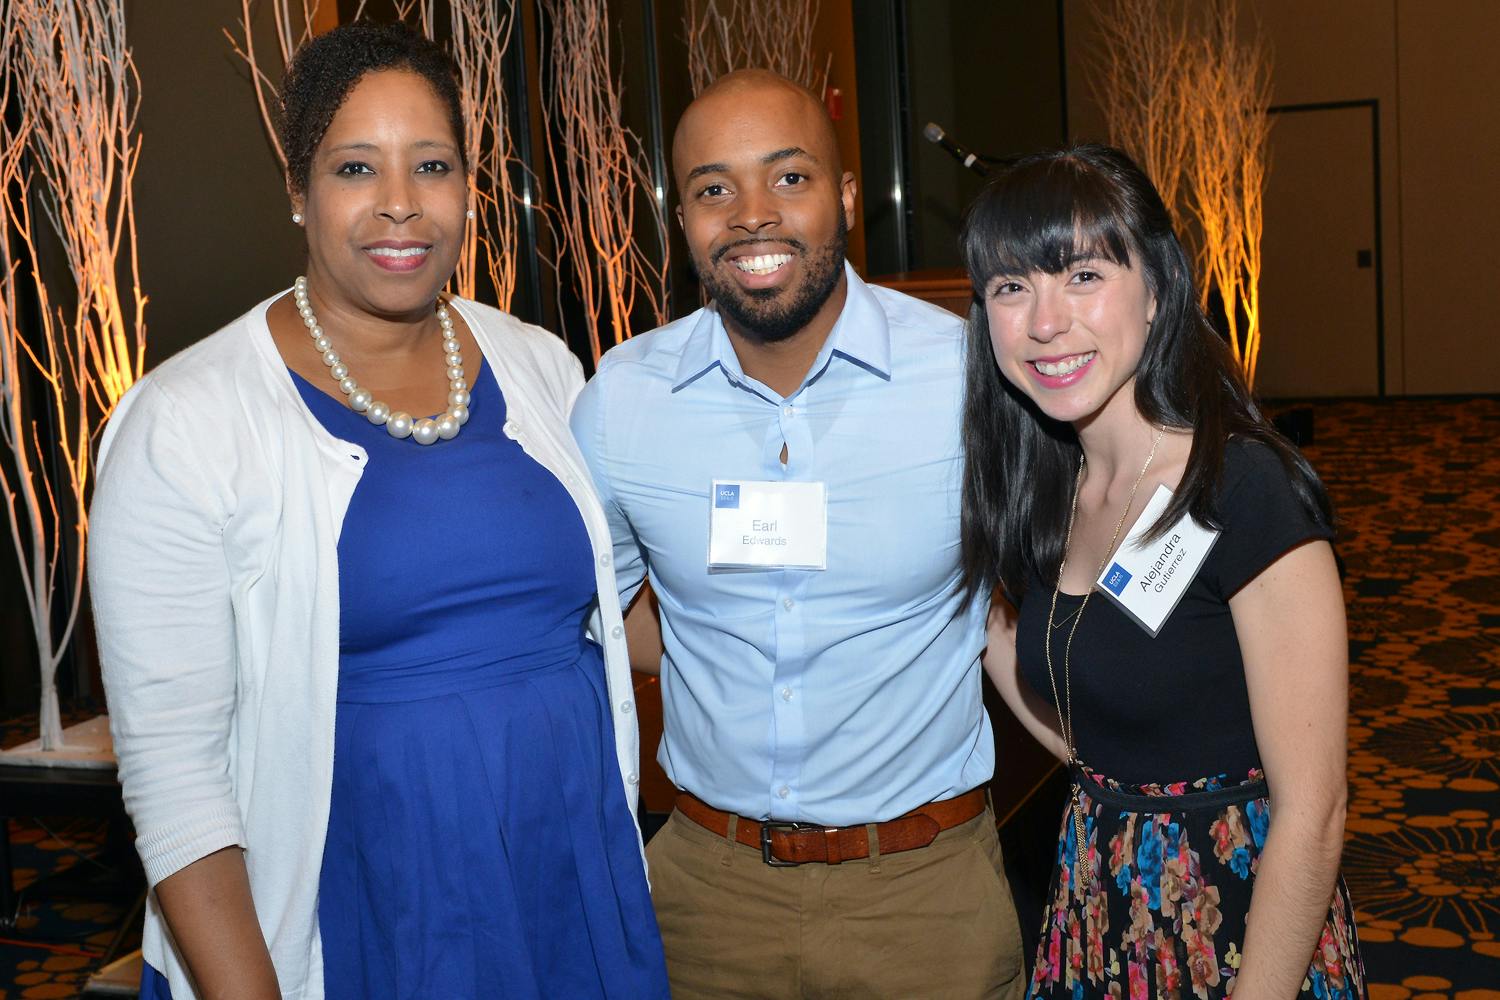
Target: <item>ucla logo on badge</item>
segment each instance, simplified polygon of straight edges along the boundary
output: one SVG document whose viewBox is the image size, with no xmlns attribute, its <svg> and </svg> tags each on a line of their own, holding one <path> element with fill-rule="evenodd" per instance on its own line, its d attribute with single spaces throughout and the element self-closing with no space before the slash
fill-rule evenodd
<svg viewBox="0 0 1500 1000">
<path fill-rule="evenodd" d="M 1104 581 L 1104 586 L 1118 597 L 1132 578 L 1132 574 L 1127 571 L 1118 563 L 1113 563 Z"/>
<path fill-rule="evenodd" d="M 714 507 L 722 509 L 738 509 L 740 505 L 740 484 L 719 484 L 716 489 Z"/>
</svg>

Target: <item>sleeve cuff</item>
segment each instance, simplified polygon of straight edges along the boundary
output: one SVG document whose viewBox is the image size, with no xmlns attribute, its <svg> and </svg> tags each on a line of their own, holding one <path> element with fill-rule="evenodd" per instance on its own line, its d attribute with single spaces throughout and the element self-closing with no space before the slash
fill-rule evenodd
<svg viewBox="0 0 1500 1000">
<path fill-rule="evenodd" d="M 237 807 L 232 804 L 202 812 L 189 822 L 173 823 L 166 828 L 137 838 L 137 847 L 149 886 L 154 887 L 162 880 L 211 853 L 230 846 L 246 847 L 243 824 Z"/>
</svg>

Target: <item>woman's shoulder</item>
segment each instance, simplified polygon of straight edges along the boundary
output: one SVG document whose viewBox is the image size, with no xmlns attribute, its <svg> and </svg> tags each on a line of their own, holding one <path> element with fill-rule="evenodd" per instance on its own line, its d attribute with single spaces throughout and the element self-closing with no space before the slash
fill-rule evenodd
<svg viewBox="0 0 1500 1000">
<path fill-rule="evenodd" d="M 561 337 L 539 326 L 522 320 L 491 305 L 464 298 L 454 298 L 455 302 L 467 318 L 476 321 L 479 328 L 476 332 L 506 347 L 517 348 L 549 358 L 573 357 Z"/>
<path fill-rule="evenodd" d="M 493 364 L 512 372 L 522 371 L 550 386 L 574 391 L 582 384 L 583 374 L 581 362 L 568 348 L 562 338 L 543 328 L 523 321 L 495 307 L 467 299 L 456 298 L 454 302 L 473 328 L 473 333 Z"/>
<path fill-rule="evenodd" d="M 1291 495 L 1295 493 L 1293 482 L 1294 473 L 1287 460 L 1271 443 L 1254 437 L 1235 434 L 1225 443 L 1216 499 L 1218 505 L 1241 506 L 1246 496 Z"/>
<path fill-rule="evenodd" d="M 1229 437 L 1224 447 L 1224 460 L 1225 478 L 1232 474 L 1240 475 L 1285 468 L 1282 460 L 1274 447 L 1266 441 L 1241 434 L 1236 434 Z"/>
<path fill-rule="evenodd" d="M 257 341 L 257 325 L 266 326 L 266 308 L 272 300 L 267 300 L 200 340 L 182 349 L 141 376 L 115 407 L 114 421 L 133 409 L 182 409 L 200 420 L 211 420 L 214 414 L 233 405 L 232 399 L 260 384 L 253 374 L 258 366 L 265 367 Z"/>
<path fill-rule="evenodd" d="M 1276 557 L 1300 543 L 1315 539 L 1331 540 L 1334 533 L 1324 514 L 1299 486 L 1299 474 L 1293 467 L 1295 458 L 1262 439 L 1237 435 L 1226 442 L 1223 469 L 1216 507 L 1221 533 L 1210 557 L 1221 594 L 1227 599 Z"/>
</svg>

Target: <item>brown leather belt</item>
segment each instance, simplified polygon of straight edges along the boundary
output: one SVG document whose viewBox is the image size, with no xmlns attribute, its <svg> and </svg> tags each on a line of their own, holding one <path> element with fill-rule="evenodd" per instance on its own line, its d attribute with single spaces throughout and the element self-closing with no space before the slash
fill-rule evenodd
<svg viewBox="0 0 1500 1000">
<path fill-rule="evenodd" d="M 766 865 L 788 867 L 809 863 L 839 864 L 844 861 L 867 858 L 871 852 L 868 826 L 826 827 L 814 824 L 747 820 L 742 817 L 737 824 L 735 838 L 738 843 L 760 850 Z M 929 846 L 939 833 L 972 820 L 985 809 L 985 792 L 981 786 L 955 798 L 928 803 L 889 821 L 874 824 L 879 853 L 885 855 Z M 680 792 L 674 805 L 684 817 L 721 836 L 727 835 L 731 814 L 713 808 L 688 792 Z"/>
</svg>

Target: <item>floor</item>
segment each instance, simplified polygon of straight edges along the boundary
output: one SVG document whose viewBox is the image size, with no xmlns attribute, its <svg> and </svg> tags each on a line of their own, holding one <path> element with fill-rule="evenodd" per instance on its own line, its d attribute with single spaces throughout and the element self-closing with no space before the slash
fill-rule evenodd
<svg viewBox="0 0 1500 1000">
<path fill-rule="evenodd" d="M 1500 1000 L 1500 618 L 1500 398 L 1323 403 L 1314 407 L 1314 438 L 1305 451 L 1328 483 L 1339 512 L 1351 643 L 1350 810 L 1344 869 L 1356 906 L 1373 1000 Z M 31 894 L 24 898 L 20 922 L 14 930 L 0 930 L 0 1000 L 73 997 L 131 901 Z M 62 819 L 10 821 L 18 886 L 60 869 L 107 884 L 108 873 L 91 871 L 104 837 L 100 822 Z M 7 746 L 28 736 L 24 722 L 0 728 L 0 742 Z"/>
<path fill-rule="evenodd" d="M 1357 908 L 1372 996 L 1378 1000 L 1449 997 L 1462 1000 L 1500 999 L 1500 649 L 1500 398 L 1345 403 L 1316 408 L 1315 442 L 1304 450 L 1326 480 L 1339 510 L 1351 647 L 1350 814 L 1344 861 L 1346 878 Z"/>
</svg>

